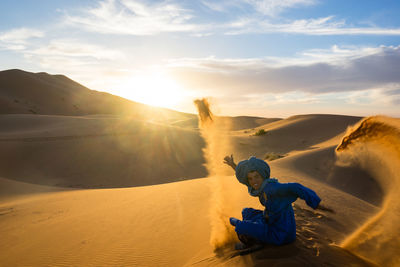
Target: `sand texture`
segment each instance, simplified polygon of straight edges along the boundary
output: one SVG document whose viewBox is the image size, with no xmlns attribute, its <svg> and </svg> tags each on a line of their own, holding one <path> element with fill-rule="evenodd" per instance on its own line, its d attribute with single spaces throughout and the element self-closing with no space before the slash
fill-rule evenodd
<svg viewBox="0 0 400 267">
<path fill-rule="evenodd" d="M 149 107 L 93 92 L 61 75 L 35 74 L 14 70 L 0 74 L 0 126 L 0 266 L 300 266 L 400 266 L 399 224 L 400 212 L 398 202 L 400 154 L 400 120 L 384 117 L 373 117 L 365 119 L 359 117 L 315 114 L 294 116 L 286 119 L 245 117 L 213 117 L 212 127 L 199 127 L 197 116 L 163 109 L 151 108 L 153 115 L 149 115 Z M 298 182 L 313 189 L 335 213 L 309 209 L 302 200 L 297 200 L 294 205 L 297 227 L 297 241 L 284 246 L 267 246 L 263 249 L 247 255 L 240 255 L 232 248 L 237 239 L 228 222 L 230 216 L 239 217 L 243 207 L 263 208 L 258 200 L 247 193 L 247 188 L 237 182 L 232 170 L 222 163 L 223 156 L 233 154 L 237 162 L 252 155 L 268 160 L 271 167 L 271 176 L 278 178 L 280 182 Z M 92 93 L 101 99 L 115 99 L 132 106 L 134 113 L 113 109 L 114 104 L 104 105 L 101 113 L 89 104 Z M 73 97 L 79 97 L 79 111 L 71 105 Z M 38 97 L 34 90 L 46 90 L 47 97 Z M 28 91 L 25 79 L 33 85 Z M 29 112 L 33 104 L 36 108 L 35 112 Z M 262 129 L 266 132 L 260 135 L 255 134 Z"/>
</svg>

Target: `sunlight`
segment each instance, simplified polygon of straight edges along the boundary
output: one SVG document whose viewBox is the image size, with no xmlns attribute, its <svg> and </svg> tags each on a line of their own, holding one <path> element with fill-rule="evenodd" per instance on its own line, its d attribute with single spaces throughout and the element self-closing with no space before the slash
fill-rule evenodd
<svg viewBox="0 0 400 267">
<path fill-rule="evenodd" d="M 121 91 L 120 95 L 131 100 L 149 105 L 162 107 L 173 108 L 182 100 L 184 92 L 180 85 L 164 72 L 155 70 L 133 75 L 122 83 L 120 86 Z"/>
</svg>

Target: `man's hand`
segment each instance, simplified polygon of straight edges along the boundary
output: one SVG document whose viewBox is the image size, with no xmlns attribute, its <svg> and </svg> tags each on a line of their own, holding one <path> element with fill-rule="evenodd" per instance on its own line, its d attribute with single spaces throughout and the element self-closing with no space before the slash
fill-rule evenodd
<svg viewBox="0 0 400 267">
<path fill-rule="evenodd" d="M 230 166 L 235 170 L 236 168 L 236 164 L 234 162 L 233 156 L 232 154 L 229 156 L 224 157 L 224 162 L 222 162 Z"/>
</svg>

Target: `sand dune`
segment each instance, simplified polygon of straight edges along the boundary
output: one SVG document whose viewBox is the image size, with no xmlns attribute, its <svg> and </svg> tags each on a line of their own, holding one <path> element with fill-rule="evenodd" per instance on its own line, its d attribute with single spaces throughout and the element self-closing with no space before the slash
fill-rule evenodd
<svg viewBox="0 0 400 267">
<path fill-rule="evenodd" d="M 400 258 L 399 254 L 400 248 L 399 234 L 400 206 L 398 202 L 400 179 L 399 171 L 400 157 L 400 120 L 381 116 L 367 118 L 354 127 L 350 129 L 336 150 L 342 164 L 349 164 L 358 165 L 372 174 L 380 185 L 384 194 L 382 207 L 379 213 L 370 219 L 353 234 L 343 242 L 343 246 L 363 256 L 371 259 L 383 266 L 400 266 Z"/>
<path fill-rule="evenodd" d="M 383 196 L 384 194 L 380 185 L 369 173 L 358 166 L 337 166 L 336 161 L 335 152 L 336 146 L 329 146 L 311 150 L 296 154 L 279 162 L 285 168 L 294 169 L 315 179 L 321 181 L 370 203 L 378 206 L 382 204 Z"/>
<path fill-rule="evenodd" d="M 233 148 L 240 158 L 247 158 L 252 155 L 254 155 L 260 158 L 264 158 L 265 154 L 273 152 L 279 154 L 285 155 L 291 152 L 304 150 L 315 149 L 323 142 L 331 139 L 344 132 L 348 126 L 357 122 L 362 118 L 358 117 L 330 115 L 303 115 L 290 117 L 286 119 L 273 122 L 263 125 L 254 129 L 232 132 L 231 136 Z M 266 135 L 256 136 L 253 135 L 261 129 L 265 129 Z"/>
<path fill-rule="evenodd" d="M 6 126 L 0 130 L 0 176 L 33 183 L 66 187 L 90 188 L 121 187 L 164 183 L 186 179 L 204 177 L 207 173 L 203 165 L 204 159 L 201 150 L 205 143 L 196 131 L 122 117 L 104 116 L 85 116 L 81 117 L 32 115 L 1 115 L 0 124 Z"/>
<path fill-rule="evenodd" d="M 214 132 L 205 134 L 197 125 L 197 118 L 193 115 L 147 107 L 139 108 L 132 102 L 89 90 L 63 76 L 42 73 L 34 74 L 14 70 L 0 73 L 0 107 L 0 195 L 0 266 L 248 266 L 368 266 L 375 264 L 387 266 L 398 266 L 397 253 L 400 249 L 397 238 L 399 214 L 397 200 L 399 155 L 397 147 L 399 126 L 398 120 L 380 117 L 370 119 L 347 131 L 348 127 L 359 122 L 359 117 L 314 114 L 295 116 L 285 119 L 274 119 L 250 117 L 216 117 Z M 230 215 L 239 217 L 242 207 L 262 208 L 257 199 L 249 197 L 246 188 L 237 182 L 231 169 L 222 165 L 222 155 L 233 153 L 237 161 L 254 155 L 262 158 L 272 152 L 285 157 L 270 162 L 273 177 L 277 177 L 281 182 L 299 182 L 315 190 L 327 205 L 336 210 L 335 214 L 311 210 L 301 201 L 296 201 L 297 240 L 292 244 L 280 247 L 269 246 L 252 254 L 243 256 L 237 255 L 230 244 L 215 252 L 212 237 L 215 232 L 215 211 L 226 224 Z M 104 104 L 100 111 L 89 104 L 94 99 Z M 81 101 L 80 111 L 71 104 L 77 95 Z M 124 107 L 134 107 L 134 113 L 124 113 Z M 32 82 L 32 95 L 23 87 Z M 36 106 L 38 114 L 29 114 L 32 105 Z M 262 128 L 267 133 L 259 136 L 253 135 Z M 118 102 L 122 103 L 118 109 L 109 109 Z M 14 76 L 22 82 L 8 82 Z M 220 233 L 229 235 L 233 233 L 231 229 Z M 222 240 L 236 240 L 234 235 Z M 47 99 L 37 92 L 48 94 Z M 334 151 L 340 143 L 341 150 Z"/>
<path fill-rule="evenodd" d="M 163 108 L 156 108 L 140 103 L 132 101 L 107 93 L 91 90 L 63 75 L 51 75 L 47 73 L 34 73 L 13 69 L 11 70 L 0 71 L 0 114 L 31 114 L 54 115 L 65 115 L 69 116 L 99 114 L 126 115 L 133 116 L 137 119 L 165 121 L 168 120 L 182 120 L 196 117 L 195 115 L 175 111 Z"/>
<path fill-rule="evenodd" d="M 265 118 L 246 116 L 229 117 L 223 116 L 215 117 L 216 123 L 221 130 L 226 130 L 233 131 L 240 130 L 251 129 L 273 122 L 281 120 L 280 118 Z M 171 123 L 171 125 L 178 126 L 186 128 L 198 128 L 198 117 L 181 120 L 176 121 Z"/>
<path fill-rule="evenodd" d="M 199 248 L 208 248 L 208 240 L 207 209 L 204 199 L 207 199 L 208 191 L 206 180 L 193 180 L 186 183 L 176 183 L 157 186 L 141 187 L 126 189 L 80 190 L 58 193 L 48 193 L 39 197 L 27 197 L 0 205 L 1 218 L 0 265 L 5 266 L 167 266 L 181 266 L 197 253 Z"/>
<path fill-rule="evenodd" d="M 368 205 L 349 195 L 342 196 L 340 191 L 327 188 L 319 192 L 333 197 L 328 202 L 336 208 L 334 196 L 341 195 L 341 201 L 352 203 L 334 217 L 321 213 L 316 213 L 307 209 L 300 203 L 295 209 L 298 217 L 299 239 L 294 245 L 273 249 L 265 253 L 230 259 L 226 259 L 229 253 L 221 257 L 214 256 L 209 241 L 210 232 L 208 213 L 210 203 L 209 199 L 211 178 L 153 186 L 122 189 L 82 190 L 31 196 L 3 202 L 0 206 L 1 213 L 0 226 L 2 238 L 0 245 L 0 261 L 2 266 L 139 266 L 158 266 L 207 265 L 220 264 L 230 266 L 233 260 L 239 264 L 262 262 L 268 263 L 285 262 L 316 263 L 331 259 L 338 266 L 342 263 L 361 263 L 359 259 L 334 246 L 328 245 L 333 242 L 338 243 L 346 233 L 348 221 L 365 220 L 369 213 Z M 236 211 L 235 216 L 239 216 L 242 205 L 260 207 L 255 199 L 250 199 L 242 186 L 237 183 L 233 177 L 225 177 L 226 190 L 234 192 L 237 200 L 234 204 Z"/>
<path fill-rule="evenodd" d="M 156 184 L 191 178 L 189 171 L 181 166 L 204 168 L 201 150 L 204 144 L 197 131 L 183 128 L 109 116 L 70 117 L 66 116 L 2 115 L 2 125 L 8 125 L 0 132 L 3 163 L 1 167 L 4 187 L 20 188 L 24 193 L 3 189 L 1 222 L 3 226 L 2 262 L 18 265 L 70 265 L 93 266 L 108 263 L 112 265 L 143 265 L 148 266 L 193 264 L 199 261 L 206 265 L 238 263 L 245 264 L 249 259 L 253 262 L 277 262 L 276 256 L 267 253 L 259 259 L 254 255 L 230 259 L 215 256 L 209 243 L 210 227 L 209 215 L 213 178 L 146 187 L 105 190 L 81 190 L 69 192 L 53 192 L 53 187 L 38 188 L 37 184 L 56 184 L 60 186 L 91 187 L 102 186 L 111 187 Z M 315 150 L 309 148 L 303 152 L 272 163 L 273 175 L 287 181 L 300 181 L 315 188 L 333 208 L 340 210 L 345 201 L 353 203 L 334 216 L 311 212 L 299 203 L 296 209 L 299 216 L 299 241 L 290 248 L 273 248 L 281 260 L 314 263 L 338 256 L 336 263 L 351 262 L 366 263 L 330 243 L 338 244 L 372 214 L 377 209 L 365 201 L 330 187 L 306 173 L 313 168 Z M 278 131 L 286 131 L 286 127 L 303 128 L 302 122 L 308 124 L 314 120 L 313 129 L 317 129 L 320 116 L 328 121 L 330 117 L 312 115 L 304 117 L 291 126 L 292 118 L 263 125 L 272 134 L 258 137 L 232 131 L 228 136 L 260 145 L 258 150 L 251 147 L 233 146 L 231 152 L 236 155 L 265 151 L 267 142 L 282 144 L 281 151 L 290 151 L 303 148 L 303 143 L 286 143 L 288 136 Z M 235 214 L 229 214 L 237 217 L 244 206 L 260 207 L 256 200 L 248 196 L 246 190 L 231 176 L 223 178 L 225 188 L 234 202 L 231 208 Z M 331 134 L 325 134 L 326 138 L 333 136 L 349 122 L 358 118 L 345 117 L 341 123 L 331 124 Z M 186 160 L 197 156 L 197 162 L 177 165 L 178 157 L 172 158 L 170 153 L 177 153 L 181 146 L 182 154 L 181 159 Z M 316 144 L 322 140 L 319 133 L 303 135 L 308 144 Z M 15 219 L 28 225 L 17 240 L 13 239 L 21 226 L 12 224 Z M 146 158 L 143 153 L 152 153 L 147 164 L 140 162 L 139 156 Z M 13 184 L 11 179 L 25 181 L 34 185 Z M 167 140 L 171 150 L 160 147 L 161 140 Z M 303 159 L 302 170 L 290 164 Z M 29 256 L 17 260 L 18 253 L 28 253 Z M 123 167 L 128 166 L 132 172 L 125 176 Z M 322 251 L 328 256 L 322 257 L 316 255 Z M 126 162 L 130 155 L 138 157 Z M 140 150 L 138 145 L 149 144 Z M 46 234 L 42 235 L 40 229 L 46 229 Z M 197 150 L 188 152 L 187 147 Z M 180 167 L 181 174 L 175 173 Z M 145 170 L 151 170 L 146 176 Z M 333 156 L 330 152 L 327 158 Z M 325 127 L 324 133 L 329 132 Z"/>
<path fill-rule="evenodd" d="M 379 209 L 373 195 L 380 196 L 380 191 L 374 192 L 370 187 L 365 197 L 361 197 L 354 189 L 345 191 L 338 185 L 323 178 L 332 171 L 324 169 L 324 160 L 334 161 L 331 138 L 359 118 L 321 115 L 312 115 L 276 121 L 261 126 L 271 133 L 264 136 L 254 136 L 240 131 L 220 132 L 233 143 L 231 152 L 239 156 L 252 154 L 261 155 L 273 147 L 288 153 L 285 158 L 271 162 L 272 174 L 283 182 L 296 181 L 316 189 L 326 203 L 338 211 L 334 215 L 311 211 L 301 202 L 296 203 L 296 213 L 298 224 L 298 240 L 292 245 L 278 248 L 272 247 L 250 255 L 232 257 L 232 249 L 216 256 L 210 243 L 210 208 L 215 204 L 211 198 L 216 177 L 165 184 L 161 183 L 193 178 L 189 174 L 198 168 L 201 172 L 197 177 L 206 176 L 202 151 L 204 142 L 197 130 L 115 116 L 78 116 L 2 115 L 0 121 L 5 127 L 0 131 L 2 186 L 0 228 L 3 239 L 0 243 L 0 262 L 6 266 L 44 265 L 61 266 L 133 266 L 232 265 L 248 265 L 285 263 L 289 264 L 298 263 L 305 266 L 327 264 L 338 266 L 348 263 L 362 266 L 368 263 L 338 246 L 341 242 Z M 223 216 L 240 216 L 241 209 L 246 206 L 261 208 L 256 199 L 248 196 L 246 188 L 240 185 L 232 175 L 232 171 L 225 168 L 229 176 L 219 177 L 230 202 L 229 213 Z M 117 187 L 161 184 L 159 185 L 121 189 L 69 190 L 64 186 L 85 187 Z M 307 142 L 287 142 L 291 131 Z M 306 127 L 323 130 L 306 133 Z M 238 139 L 251 145 L 244 146 L 235 143 Z M 371 178 L 359 170 L 363 175 L 357 179 Z M 37 184 L 55 185 L 59 187 L 45 187 Z M 323 123 L 331 118 L 335 119 L 334 123 Z M 17 182 L 12 180 L 26 181 L 31 184 Z M 321 168 L 321 172 L 315 171 L 315 167 Z M 58 188 L 64 192 L 54 192 Z"/>
<path fill-rule="evenodd" d="M 8 179 L 0 177 L 0 202 L 5 201 L 9 202 L 16 199 L 23 199 L 27 196 L 36 196 L 40 198 L 43 193 L 57 192 L 64 191 L 70 191 L 74 189 L 68 188 L 59 187 L 51 186 L 45 186 L 36 184 L 21 182 L 12 179 Z"/>
</svg>

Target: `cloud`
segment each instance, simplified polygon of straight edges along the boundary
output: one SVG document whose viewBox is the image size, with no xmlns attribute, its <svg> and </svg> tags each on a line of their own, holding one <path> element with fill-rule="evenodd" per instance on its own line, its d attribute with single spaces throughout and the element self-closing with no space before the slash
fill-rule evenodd
<svg viewBox="0 0 400 267">
<path fill-rule="evenodd" d="M 380 87 L 374 88 L 368 90 L 351 92 L 346 100 L 347 103 L 351 104 L 355 104 L 361 106 L 377 105 L 384 106 L 397 106 L 400 102 L 400 83 L 395 83 L 391 84 L 387 84 Z"/>
<path fill-rule="evenodd" d="M 368 90 L 376 88 L 387 88 L 387 86 L 400 83 L 400 47 L 354 48 L 340 48 L 335 46 L 329 51 L 308 51 L 295 60 L 291 59 L 287 62 L 282 59 L 217 59 L 213 57 L 201 59 L 180 59 L 169 62 L 169 72 L 187 88 L 207 92 L 218 91 L 220 95 L 241 94 L 239 95 L 254 94 L 261 95 L 269 93 L 301 92 L 315 94 L 320 94 L 336 92 L 344 92 Z"/>
<path fill-rule="evenodd" d="M 82 58 L 90 58 L 98 60 L 118 60 L 123 58 L 123 54 L 116 50 L 106 48 L 102 46 L 86 43 L 79 40 L 69 39 L 56 39 L 58 40 L 53 40 L 47 45 L 34 50 L 29 52 L 29 54 L 46 57 L 49 58 L 49 57 Z"/>
<path fill-rule="evenodd" d="M 297 91 L 293 92 L 289 92 L 281 94 L 275 94 L 270 97 L 274 99 L 271 101 L 275 104 L 314 104 L 322 102 L 318 99 L 318 97 L 313 94 L 301 92 L 295 92 Z"/>
<path fill-rule="evenodd" d="M 195 20 L 205 20 L 200 8 L 196 9 L 187 2 L 172 1 L 150 2 L 135 0 L 102 0 L 95 6 L 84 9 L 78 14 L 66 14 L 64 24 L 93 32 L 105 34 L 132 35 L 138 36 L 155 35 L 165 33 L 186 33 L 192 36 L 201 37 L 216 34 L 238 35 L 252 33 L 261 34 L 278 33 L 312 35 L 400 35 L 400 28 L 362 27 L 349 27 L 344 19 L 336 19 L 334 15 L 324 17 L 293 20 L 279 16 L 286 10 L 298 7 L 314 5 L 319 2 L 312 0 L 229 0 L 217 1 L 202 0 L 201 5 L 214 12 L 224 12 L 224 16 L 218 16 L 218 19 L 208 16 L 207 23 L 199 23 Z"/>
<path fill-rule="evenodd" d="M 18 51 L 26 63 L 30 63 L 37 66 L 46 71 L 50 71 L 64 74 L 81 81 L 87 81 L 92 79 L 96 80 L 100 77 L 104 78 L 104 75 L 109 76 L 110 70 L 120 73 L 118 69 L 125 62 L 126 56 L 123 52 L 97 44 L 90 43 L 77 39 L 56 39 L 48 41 L 42 39 L 39 43 L 33 43 L 27 42 L 22 49 Z"/>
<path fill-rule="evenodd" d="M 389 35 L 400 35 L 400 28 L 361 27 L 348 27 L 345 20 L 334 20 L 335 16 L 329 16 L 327 17 L 305 19 L 290 21 L 285 23 L 256 18 L 251 19 L 245 18 L 240 18 L 237 20 L 230 23 L 231 29 L 227 29 L 226 34 L 231 35 L 235 35 L 253 33 L 284 33 L 293 34 L 316 35 Z"/>
<path fill-rule="evenodd" d="M 198 32 L 208 27 L 207 26 L 195 24 L 189 22 L 193 17 L 192 11 L 184 8 L 177 4 L 169 1 L 165 1 L 158 3 L 149 3 L 144 1 L 122 0 L 106 0 L 100 2 L 98 6 L 84 11 L 78 15 L 67 15 L 65 19 L 66 24 L 86 29 L 86 30 L 106 34 L 140 35 L 153 35 L 166 32 Z"/>
<path fill-rule="evenodd" d="M 275 16 L 277 15 L 286 9 L 295 7 L 303 5 L 312 5 L 316 3 L 316 1 L 312 0 L 247 0 L 243 1 L 251 5 L 256 11 L 269 16 Z"/>
<path fill-rule="evenodd" d="M 201 1 L 202 4 L 211 10 L 219 12 L 230 12 L 228 11 L 232 8 L 240 8 L 241 4 L 242 4 L 241 1 L 228 0 L 224 1 L 209 1 L 203 0 L 205 1 Z"/>
<path fill-rule="evenodd" d="M 314 35 L 387 35 L 400 35 L 400 28 L 384 28 L 376 26 L 370 27 L 359 27 L 349 26 L 345 19 L 338 19 L 333 15 L 322 17 L 292 20 L 281 15 L 285 10 L 318 4 L 318 2 L 313 0 L 251 0 L 213 1 L 203 0 L 202 4 L 208 8 L 217 12 L 232 13 L 236 15 L 229 21 L 214 25 L 214 29 L 222 30 L 226 35 L 257 34 L 282 33 L 291 34 Z"/>
<path fill-rule="evenodd" d="M 0 47 L 3 47 L 4 49 L 11 50 L 22 50 L 26 48 L 28 43 L 28 40 L 34 38 L 41 38 L 45 36 L 44 32 L 35 29 L 25 28 L 20 28 L 16 29 L 12 29 L 8 31 L 0 33 Z"/>
<path fill-rule="evenodd" d="M 318 1 L 312 0 L 232 0 L 212 1 L 204 0 L 200 2 L 208 8 L 214 11 L 220 12 L 224 12 L 249 10 L 249 12 L 266 16 L 274 17 L 278 15 L 287 9 L 293 8 L 306 5 L 314 5 Z"/>
</svg>

